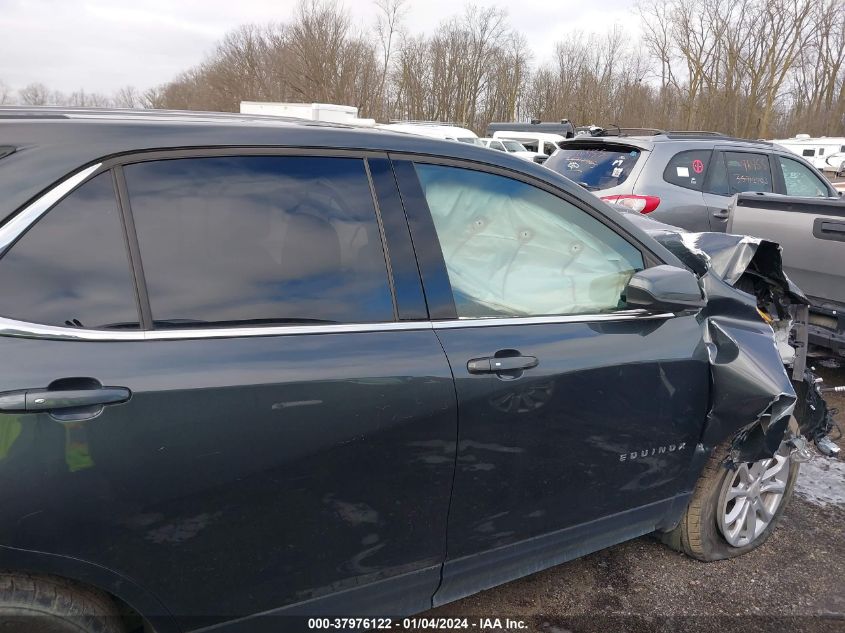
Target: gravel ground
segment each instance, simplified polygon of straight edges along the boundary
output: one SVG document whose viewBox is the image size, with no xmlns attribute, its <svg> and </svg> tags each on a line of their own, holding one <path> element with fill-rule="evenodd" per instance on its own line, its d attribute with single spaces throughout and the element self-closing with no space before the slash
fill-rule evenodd
<svg viewBox="0 0 845 633">
<path fill-rule="evenodd" d="M 778 528 L 765 545 L 744 556 L 726 561 L 704 564 L 669 549 L 651 537 L 643 537 L 570 562 L 428 612 L 425 616 L 470 616 L 474 630 L 508 631 L 503 618 L 524 622 L 522 630 L 555 633 L 614 633 L 654 631 L 699 631 L 704 632 L 765 631 L 845 632 L 845 497 L 845 462 L 841 456 L 835 463 L 819 455 L 799 478 L 800 485 Z M 845 369 L 818 368 L 827 385 L 845 384 Z M 831 406 L 840 408 L 836 419 L 845 429 L 845 396 L 838 394 L 827 399 Z M 501 625 L 485 626 L 482 618 L 501 618 Z M 839 442 L 845 455 L 845 439 Z"/>
</svg>

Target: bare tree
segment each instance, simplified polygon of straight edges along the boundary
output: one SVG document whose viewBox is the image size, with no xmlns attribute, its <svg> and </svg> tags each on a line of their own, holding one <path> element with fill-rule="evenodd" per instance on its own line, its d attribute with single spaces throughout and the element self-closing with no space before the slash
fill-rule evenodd
<svg viewBox="0 0 845 633">
<path fill-rule="evenodd" d="M 397 36 L 401 36 L 403 28 L 402 22 L 407 10 L 407 0 L 375 0 L 378 13 L 375 26 L 375 31 L 381 45 L 382 61 L 378 97 L 382 111 L 377 114 L 384 116 L 390 109 L 387 93 L 388 86 L 387 82 L 391 64 L 391 57 L 393 53 Z"/>
<path fill-rule="evenodd" d="M 142 107 L 142 96 L 134 86 L 124 86 L 117 91 L 113 96 L 112 101 L 115 107 L 132 109 Z"/>
<path fill-rule="evenodd" d="M 48 105 L 51 101 L 51 95 L 49 90 L 44 84 L 38 83 L 31 83 L 19 91 L 19 100 L 25 105 Z"/>
<path fill-rule="evenodd" d="M 58 97 L 53 100 L 58 105 L 66 105 L 74 107 L 109 107 L 113 104 L 110 98 L 99 93 L 93 92 L 86 92 L 83 88 L 72 93 L 67 97 Z"/>
<path fill-rule="evenodd" d="M 409 34 L 402 24 L 407 0 L 375 0 L 379 15 L 371 30 L 355 27 L 346 11 L 333 0 L 301 0 L 293 19 L 285 23 L 241 26 L 226 35 L 205 61 L 142 95 L 118 92 L 115 103 L 174 108 L 237 110 L 241 100 L 324 101 L 357 105 L 362 116 L 453 121 L 483 131 L 491 120 L 534 117 L 590 123 L 714 130 L 742 136 L 781 135 L 810 130 L 828 134 L 845 133 L 845 3 L 840 0 L 642 0 L 636 11 L 644 38 L 638 46 L 618 27 L 601 34 L 574 33 L 555 45 L 551 61 L 533 68 L 525 36 L 511 27 L 506 12 L 496 7 L 465 6 L 463 12 L 445 19 L 430 36 Z M 29 101 L 56 101 L 45 87 L 27 89 Z M 96 99 L 84 92 L 85 103 Z"/>
<path fill-rule="evenodd" d="M 11 103 L 12 99 L 12 92 L 10 87 L 4 82 L 0 79 L 0 105 Z"/>
</svg>

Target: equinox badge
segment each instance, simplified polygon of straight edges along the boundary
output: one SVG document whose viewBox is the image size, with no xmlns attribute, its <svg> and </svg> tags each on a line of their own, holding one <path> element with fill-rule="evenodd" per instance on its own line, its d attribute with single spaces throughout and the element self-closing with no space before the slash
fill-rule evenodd
<svg viewBox="0 0 845 633">
<path fill-rule="evenodd" d="M 669 453 L 683 450 L 686 445 L 684 441 L 683 443 L 656 447 L 649 449 L 642 450 L 638 452 L 623 453 L 619 455 L 619 461 L 622 462 L 635 460 L 651 456 L 658 454 Z"/>
</svg>

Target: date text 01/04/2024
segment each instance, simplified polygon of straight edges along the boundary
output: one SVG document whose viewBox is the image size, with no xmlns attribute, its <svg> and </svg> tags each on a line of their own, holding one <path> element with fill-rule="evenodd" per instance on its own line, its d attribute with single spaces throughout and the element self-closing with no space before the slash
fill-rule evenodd
<svg viewBox="0 0 845 633">
<path fill-rule="evenodd" d="M 308 618 L 308 630 L 404 630 L 409 631 L 428 630 L 433 631 L 464 630 L 524 630 L 528 627 L 525 620 L 493 617 L 489 618 L 456 618 L 412 617 L 400 619 L 373 617 L 367 618 Z"/>
</svg>

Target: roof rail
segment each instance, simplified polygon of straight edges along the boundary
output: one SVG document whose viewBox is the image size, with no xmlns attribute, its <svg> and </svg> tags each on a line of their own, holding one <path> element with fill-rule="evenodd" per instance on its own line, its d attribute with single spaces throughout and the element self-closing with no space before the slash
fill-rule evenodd
<svg viewBox="0 0 845 633">
<path fill-rule="evenodd" d="M 758 139 L 751 139 L 736 137 L 717 132 L 707 131 L 671 131 L 664 134 L 670 139 L 710 139 L 714 138 L 729 141 L 738 141 L 770 146 L 774 144 L 770 142 Z"/>
<path fill-rule="evenodd" d="M 70 106 L 42 106 L 12 105 L 10 106 L 0 106 L 0 118 L 7 119 L 22 118 L 45 119 L 98 118 L 146 119 L 156 118 L 161 119 L 169 119 L 235 121 L 239 122 L 256 121 L 270 122 L 274 120 L 280 122 L 305 120 L 268 115 L 191 110 L 156 109 L 134 108 L 80 107 Z"/>
<path fill-rule="evenodd" d="M 603 135 L 606 136 L 632 136 L 655 135 L 663 134 L 665 133 L 662 129 L 654 128 L 633 128 L 610 126 L 610 128 L 605 128 Z"/>
<path fill-rule="evenodd" d="M 575 128 L 576 132 L 576 137 L 586 135 L 596 137 L 621 136 L 652 136 L 666 133 L 662 129 L 654 128 L 643 128 L 621 127 L 614 124 L 610 124 L 605 127 L 595 125 L 579 126 Z"/>
<path fill-rule="evenodd" d="M 722 137 L 727 135 L 719 132 L 702 130 L 674 130 L 672 131 L 667 131 L 666 134 L 680 137 L 683 136 L 692 136 L 697 137 L 704 136 L 708 137 L 711 136 L 715 136 Z"/>
</svg>

